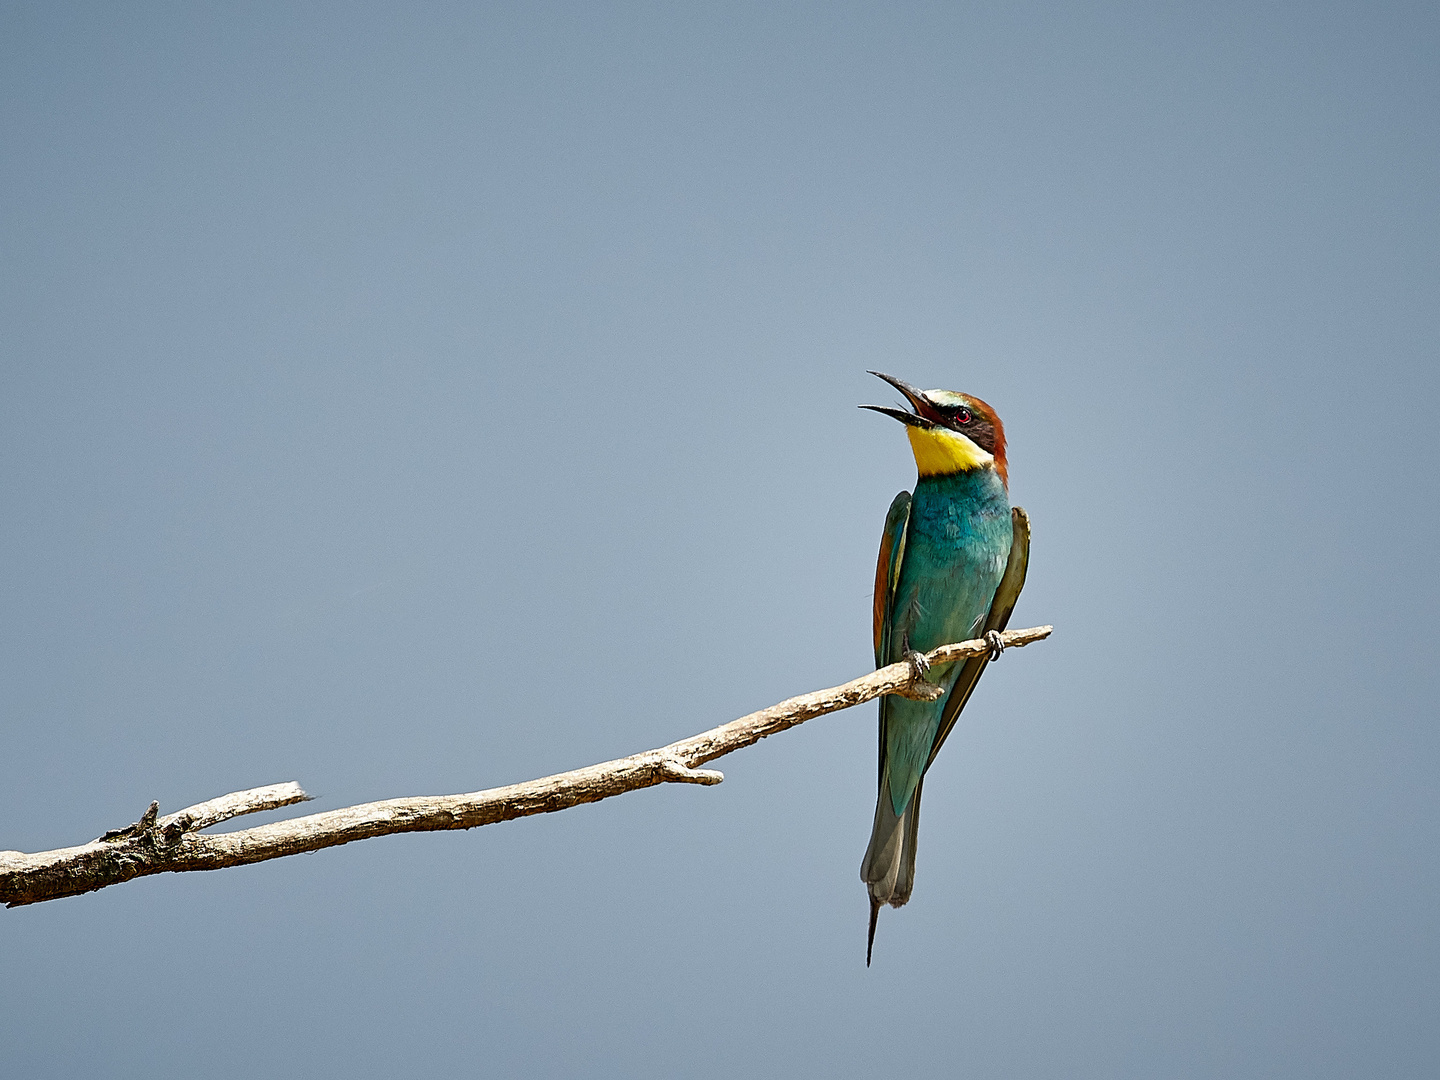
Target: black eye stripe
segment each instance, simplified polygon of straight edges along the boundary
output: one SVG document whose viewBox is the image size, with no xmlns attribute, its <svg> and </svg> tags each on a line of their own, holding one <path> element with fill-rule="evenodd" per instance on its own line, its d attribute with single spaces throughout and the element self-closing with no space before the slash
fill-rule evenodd
<svg viewBox="0 0 1440 1080">
<path fill-rule="evenodd" d="M 997 442 L 994 424 L 983 415 L 974 413 L 969 407 L 956 405 L 947 410 L 946 425 L 968 438 L 987 453 L 994 454 Z"/>
</svg>

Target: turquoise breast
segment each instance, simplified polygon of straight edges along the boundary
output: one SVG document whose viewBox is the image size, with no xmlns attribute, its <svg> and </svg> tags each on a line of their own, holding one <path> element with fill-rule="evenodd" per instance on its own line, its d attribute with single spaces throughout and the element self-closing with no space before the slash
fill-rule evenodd
<svg viewBox="0 0 1440 1080">
<path fill-rule="evenodd" d="M 891 610 L 890 663 L 900 659 L 906 648 L 924 652 L 946 643 L 973 638 L 980 630 L 1002 576 L 1012 541 L 1012 522 L 1007 491 L 995 471 L 987 468 L 919 479 L 913 495 L 899 579 Z M 940 721 L 944 700 L 920 702 L 898 697 L 886 698 L 887 765 L 894 811 L 902 813 L 922 775 Z M 934 667 L 928 678 L 949 690 L 962 665 L 955 663 Z"/>
</svg>

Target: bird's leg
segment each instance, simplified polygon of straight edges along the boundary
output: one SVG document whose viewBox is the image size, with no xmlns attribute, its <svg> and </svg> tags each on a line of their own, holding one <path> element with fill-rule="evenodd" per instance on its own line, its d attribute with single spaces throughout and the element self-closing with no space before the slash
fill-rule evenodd
<svg viewBox="0 0 1440 1080">
<path fill-rule="evenodd" d="M 989 657 L 991 661 L 997 660 L 1005 648 L 1005 644 L 999 631 L 993 629 L 984 634 L 984 639 L 988 644 L 990 648 Z"/>
<path fill-rule="evenodd" d="M 925 654 L 911 648 L 907 631 L 903 636 L 902 641 L 903 648 L 902 659 L 910 663 L 915 673 L 915 679 L 919 681 L 924 680 L 926 675 L 932 666 Z"/>
</svg>

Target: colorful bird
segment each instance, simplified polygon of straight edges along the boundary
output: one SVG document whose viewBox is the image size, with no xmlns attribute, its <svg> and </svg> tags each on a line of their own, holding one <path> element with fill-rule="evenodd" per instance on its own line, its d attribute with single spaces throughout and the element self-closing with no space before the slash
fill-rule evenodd
<svg viewBox="0 0 1440 1080">
<path fill-rule="evenodd" d="M 870 961 L 880 906 L 903 906 L 912 894 L 922 781 L 989 661 L 999 655 L 1000 637 L 1023 587 L 1029 551 L 1029 521 L 1023 509 L 1010 507 L 1004 429 L 993 409 L 978 398 L 944 390 L 920 390 L 897 378 L 872 371 L 902 393 L 915 411 L 871 405 L 862 406 L 904 422 L 919 473 L 913 495 L 903 491 L 893 500 L 885 523 L 876 572 L 873 630 L 877 668 L 908 659 L 947 693 L 931 703 L 889 694 L 879 700 L 879 789 L 871 838 L 860 869 L 871 899 L 866 966 Z M 941 645 L 980 637 L 992 641 L 991 653 L 930 668 L 922 654 Z"/>
</svg>

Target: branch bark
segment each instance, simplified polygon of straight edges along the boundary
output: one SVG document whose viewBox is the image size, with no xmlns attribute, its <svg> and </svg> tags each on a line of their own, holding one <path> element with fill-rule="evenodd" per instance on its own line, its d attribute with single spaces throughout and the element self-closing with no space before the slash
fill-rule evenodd
<svg viewBox="0 0 1440 1080">
<path fill-rule="evenodd" d="M 528 815 L 552 812 L 666 782 L 718 785 L 724 774 L 699 766 L 815 717 L 857 705 L 888 693 L 931 701 L 944 692 L 903 661 L 833 688 L 795 697 L 694 736 L 657 749 L 526 782 L 467 794 L 400 798 L 367 803 L 229 833 L 201 834 L 200 830 L 238 816 L 307 801 L 310 797 L 294 782 L 236 792 L 160 817 L 153 801 L 139 821 L 80 846 L 32 854 L 0 850 L 0 902 L 14 907 L 87 892 L 155 873 L 211 870 L 263 861 L 393 833 L 471 828 Z M 939 647 L 925 655 L 932 666 L 988 652 L 990 643 L 979 639 Z M 999 636 L 1005 647 L 1019 647 L 1049 637 L 1052 626 L 1007 631 Z"/>
</svg>

